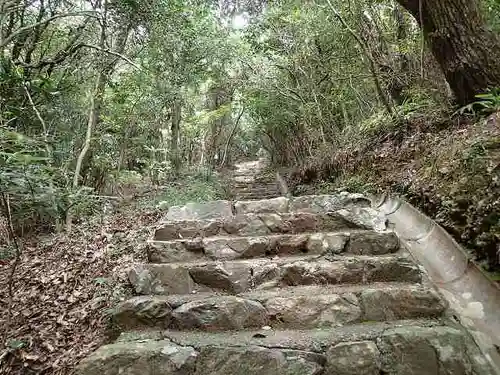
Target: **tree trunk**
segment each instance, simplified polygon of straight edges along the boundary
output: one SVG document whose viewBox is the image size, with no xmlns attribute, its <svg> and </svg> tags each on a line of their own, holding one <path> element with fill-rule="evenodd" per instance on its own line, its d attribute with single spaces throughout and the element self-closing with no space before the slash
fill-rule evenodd
<svg viewBox="0 0 500 375">
<path fill-rule="evenodd" d="M 423 29 L 425 35 L 430 47 L 459 103 L 463 105 L 469 103 L 475 99 L 475 95 L 493 87 L 500 87 L 500 39 L 488 29 L 486 24 L 480 13 L 479 0 L 399 0 L 397 1 L 411 13 Z"/>
<path fill-rule="evenodd" d="M 178 173 L 180 166 L 179 150 L 178 148 L 181 117 L 181 111 L 182 109 L 180 100 L 176 97 L 173 102 L 172 108 L 171 131 L 170 160 L 176 175 Z"/>
</svg>

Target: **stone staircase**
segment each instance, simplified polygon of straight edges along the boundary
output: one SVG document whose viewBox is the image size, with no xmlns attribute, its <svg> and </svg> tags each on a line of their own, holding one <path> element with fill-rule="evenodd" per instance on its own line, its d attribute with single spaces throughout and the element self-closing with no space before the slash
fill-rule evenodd
<svg viewBox="0 0 500 375">
<path fill-rule="evenodd" d="M 116 307 L 113 320 L 123 333 L 116 342 L 102 347 L 80 363 L 78 373 L 84 375 L 210 375 L 380 375 L 384 374 L 423 375 L 494 374 L 468 333 L 455 321 L 444 300 L 427 279 L 425 273 L 400 246 L 397 236 L 385 228 L 385 218 L 369 206 L 369 202 L 360 196 L 345 193 L 334 196 L 309 196 L 239 201 L 217 201 L 170 208 L 164 221 L 159 225 L 149 246 L 149 263 L 132 265 L 128 277 L 138 295 Z M 255 185 L 255 179 L 249 178 L 245 183 Z M 234 180 L 244 183 L 237 173 Z"/>
<path fill-rule="evenodd" d="M 279 187 L 273 175 L 265 174 L 266 163 L 265 159 L 260 159 L 255 161 L 241 163 L 236 165 L 236 169 L 233 173 L 230 183 L 230 190 L 233 200 L 259 200 L 273 198 L 280 196 Z"/>
</svg>

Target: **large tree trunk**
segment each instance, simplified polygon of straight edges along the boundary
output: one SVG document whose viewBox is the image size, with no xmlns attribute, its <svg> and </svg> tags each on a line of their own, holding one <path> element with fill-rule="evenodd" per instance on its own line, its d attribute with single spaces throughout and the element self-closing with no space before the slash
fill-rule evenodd
<svg viewBox="0 0 500 375">
<path fill-rule="evenodd" d="M 475 95 L 485 91 L 491 87 L 500 87 L 500 38 L 488 29 L 480 13 L 479 0 L 398 0 L 398 2 L 412 14 L 423 29 L 432 51 L 436 59 L 440 65 L 451 88 L 460 104 L 466 104 L 474 100 Z"/>
</svg>

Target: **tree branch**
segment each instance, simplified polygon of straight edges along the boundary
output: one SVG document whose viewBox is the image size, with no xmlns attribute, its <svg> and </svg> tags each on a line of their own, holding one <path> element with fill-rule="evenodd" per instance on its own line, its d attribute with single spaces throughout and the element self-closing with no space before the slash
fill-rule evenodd
<svg viewBox="0 0 500 375">
<path fill-rule="evenodd" d="M 139 70 L 143 70 L 140 66 L 136 64 L 127 57 L 117 52 L 108 49 L 104 49 L 98 46 L 87 44 L 83 44 L 80 46 L 98 50 L 102 52 L 110 54 L 120 58 Z"/>
<path fill-rule="evenodd" d="M 20 28 L 15 31 L 4 39 L 0 45 L 0 48 L 4 48 L 6 46 L 11 42 L 18 36 L 27 31 L 34 28 L 60 18 L 80 16 L 93 16 L 97 18 L 95 15 L 95 12 L 85 11 L 81 11 L 83 12 L 78 12 L 59 14 L 53 16 L 39 22 L 34 23 Z"/>
</svg>

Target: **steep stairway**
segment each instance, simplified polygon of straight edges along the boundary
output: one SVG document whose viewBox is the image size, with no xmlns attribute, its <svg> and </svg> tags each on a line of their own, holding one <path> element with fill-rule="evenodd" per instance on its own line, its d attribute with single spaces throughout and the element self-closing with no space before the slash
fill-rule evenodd
<svg viewBox="0 0 500 375">
<path fill-rule="evenodd" d="M 216 201 L 170 208 L 163 222 L 159 224 L 149 245 L 149 263 L 132 265 L 127 275 L 137 295 L 116 307 L 113 320 L 123 333 L 116 342 L 102 347 L 80 363 L 78 373 L 84 375 L 203 375 L 353 375 L 411 374 L 424 375 L 495 374 L 468 334 L 453 318 L 443 298 L 429 282 L 424 272 L 400 246 L 397 236 L 386 229 L 384 217 L 369 207 L 369 202 L 360 196 L 345 193 L 334 196 L 305 196 L 288 199 L 284 197 L 239 201 Z M 254 179 L 248 178 L 247 183 L 255 183 Z"/>
<path fill-rule="evenodd" d="M 233 173 L 230 180 L 230 190 L 233 200 L 259 200 L 273 198 L 280 196 L 280 193 L 278 185 L 273 175 L 266 173 L 266 168 L 267 164 L 265 159 L 258 159 L 260 160 L 240 163 L 236 165 L 236 169 Z"/>
</svg>

